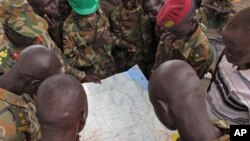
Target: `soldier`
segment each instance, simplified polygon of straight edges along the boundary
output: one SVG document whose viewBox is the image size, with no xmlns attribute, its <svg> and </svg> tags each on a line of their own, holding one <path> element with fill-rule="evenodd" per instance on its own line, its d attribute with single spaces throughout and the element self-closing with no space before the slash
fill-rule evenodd
<svg viewBox="0 0 250 141">
<path fill-rule="evenodd" d="M 36 44 L 40 44 L 47 47 L 55 53 L 59 58 L 63 58 L 61 52 L 57 47 L 50 37 L 47 32 L 48 25 L 46 21 L 40 17 L 35 14 L 32 9 L 29 5 L 26 0 L 22 0 L 18 1 L 14 0 L 8 1 L 10 0 L 4 0 L 0 2 L 0 23 L 3 23 L 0 27 L 0 34 L 1 38 L 0 45 L 1 62 L 0 69 L 0 73 L 4 73 L 8 72 L 15 62 L 21 50 L 30 45 Z"/>
<path fill-rule="evenodd" d="M 116 8 L 117 7 L 121 4 L 121 0 L 101 0 L 101 4 L 100 5 L 102 10 L 103 10 L 107 17 L 110 17 L 110 15 Z"/>
<path fill-rule="evenodd" d="M 140 68 L 141 68 L 145 75 L 149 75 L 147 67 L 151 64 L 153 59 L 152 48 L 152 32 L 153 34 L 152 24 L 147 15 L 144 13 L 139 0 L 122 0 L 122 5 L 121 5 L 111 13 L 110 21 L 111 27 L 111 31 L 113 34 L 114 44 L 116 44 L 115 48 L 114 55 L 116 62 L 116 66 L 119 72 L 126 70 L 133 66 L 133 65 L 138 64 Z M 127 50 L 121 50 L 125 48 Z M 133 52 L 131 54 L 130 50 Z"/>
<path fill-rule="evenodd" d="M 164 3 L 164 1 L 162 0 L 143 0 L 142 2 L 142 6 L 143 10 L 148 16 L 150 20 L 152 20 L 154 27 L 154 33 L 156 37 L 156 39 L 155 39 L 157 43 L 156 43 L 157 45 L 160 39 L 160 36 L 165 32 L 167 32 L 163 29 L 165 28 L 162 28 L 158 26 L 157 27 L 156 21 L 156 17 L 160 9 Z"/>
<path fill-rule="evenodd" d="M 60 49 L 64 48 L 63 47 L 62 29 L 63 23 L 66 18 L 69 14 L 71 10 L 70 6 L 68 4 L 67 0 L 44 0 L 28 0 L 29 3 L 32 7 L 35 12 L 42 17 L 48 22 L 49 26 L 48 31 L 51 37 Z"/>
<path fill-rule="evenodd" d="M 160 9 L 164 3 L 164 1 L 162 0 L 143 0 L 142 2 L 142 6 L 144 11 L 153 22 L 154 23 L 153 46 L 157 48 L 153 48 L 154 50 L 154 54 L 155 60 L 153 61 L 157 61 L 159 60 L 159 55 L 156 54 L 165 51 L 160 49 L 164 49 L 164 48 L 160 46 L 165 46 L 165 43 L 169 42 L 169 39 L 165 37 L 168 36 L 170 36 L 170 33 L 162 27 L 158 26 L 156 23 L 156 18 L 158 13 Z M 151 71 L 157 67 L 157 65 L 154 65 Z M 160 58 L 165 58 L 168 56 L 161 56 Z"/>
<path fill-rule="evenodd" d="M 234 10 L 236 10 L 233 4 L 234 0 L 206 0 L 201 4 L 201 8 L 198 13 L 199 20 L 207 26 L 207 27 L 217 29 L 221 29 L 226 22 L 227 22 L 229 18 L 233 16 L 233 15 L 236 11 Z"/>
<path fill-rule="evenodd" d="M 68 62 L 73 68 L 86 72 L 86 76 L 80 81 L 90 81 L 99 82 L 99 79 L 103 79 L 116 73 L 114 62 L 114 60 L 111 54 L 112 43 L 112 39 L 109 30 L 109 23 L 107 18 L 104 14 L 99 7 L 99 0 L 84 0 L 86 1 L 78 0 L 69 0 L 69 3 L 73 10 L 66 20 L 63 27 L 64 47 L 64 54 Z"/>
<path fill-rule="evenodd" d="M 87 97 L 85 92 L 80 82 L 73 77 L 69 75 L 63 74 L 59 74 L 50 77 L 43 82 L 40 86 L 38 90 L 37 99 L 37 114 L 39 122 L 41 125 L 41 130 L 42 136 L 41 141 L 77 141 L 77 135 L 83 128 L 86 122 L 88 114 L 88 108 Z"/>
<path fill-rule="evenodd" d="M 167 29 L 171 34 L 170 36 L 165 36 L 168 38 L 168 42 L 163 46 L 160 47 L 162 51 L 157 53 L 155 66 L 159 65 L 165 61 L 173 59 L 178 59 L 183 60 L 189 63 L 194 69 L 199 77 L 203 78 L 204 75 L 208 70 L 212 64 L 214 59 L 214 49 L 208 41 L 207 37 L 203 28 L 198 22 L 195 17 L 195 6 L 193 0 L 187 0 L 183 1 L 179 0 L 168 0 L 163 6 L 160 10 L 157 16 L 157 24 Z"/>
<path fill-rule="evenodd" d="M 6 141 L 25 141 L 23 140 L 37 141 L 41 139 L 40 131 L 40 127 L 37 119 L 35 113 L 35 108 L 34 101 L 31 97 L 35 95 L 37 91 L 38 87 L 43 80 L 50 76 L 61 72 L 62 65 L 59 60 L 57 56 L 48 49 L 40 45 L 35 45 L 27 48 L 22 51 L 17 61 L 9 72 L 0 77 L 0 139 Z"/>
<path fill-rule="evenodd" d="M 178 130 L 180 137 L 177 141 L 216 141 L 230 141 L 229 132 L 229 125 L 224 121 L 217 120 L 215 121 L 210 121 L 206 108 L 205 97 L 206 93 L 202 88 L 201 82 L 190 65 L 183 61 L 177 60 L 172 60 L 162 64 L 153 72 L 151 77 L 149 81 L 149 97 L 158 118 L 162 123 L 165 127 L 171 130 Z"/>
</svg>

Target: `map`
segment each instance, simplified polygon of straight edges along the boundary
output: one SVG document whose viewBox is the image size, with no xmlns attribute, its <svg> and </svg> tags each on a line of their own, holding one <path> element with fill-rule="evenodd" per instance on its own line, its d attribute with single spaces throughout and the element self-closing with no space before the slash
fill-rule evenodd
<svg viewBox="0 0 250 141">
<path fill-rule="evenodd" d="M 86 124 L 84 129 L 81 133 L 81 141 L 172 141 L 169 135 L 173 133 L 168 130 L 160 123 L 155 115 L 153 108 L 149 100 L 147 92 L 147 88 L 148 82 L 140 70 L 138 66 L 135 66 L 126 72 L 115 75 L 103 80 L 101 84 L 89 83 L 84 83 L 83 86 L 86 92 L 88 97 L 89 113 Z"/>
</svg>

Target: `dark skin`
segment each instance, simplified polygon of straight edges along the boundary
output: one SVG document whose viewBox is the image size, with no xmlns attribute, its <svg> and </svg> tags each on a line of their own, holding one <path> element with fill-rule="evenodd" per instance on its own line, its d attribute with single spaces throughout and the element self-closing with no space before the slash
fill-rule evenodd
<svg viewBox="0 0 250 141">
<path fill-rule="evenodd" d="M 46 48 L 40 45 L 34 45 L 29 47 L 28 47 L 21 52 L 17 61 L 14 65 L 10 72 L 5 74 L 0 77 L 0 87 L 10 91 L 18 95 L 23 95 L 21 94 L 26 93 L 32 96 L 36 95 L 38 87 L 43 80 L 50 76 L 61 72 L 61 68 L 62 66 L 58 58 Z M 13 83 L 13 82 L 17 82 L 18 83 Z"/>
<path fill-rule="evenodd" d="M 159 1 L 161 0 L 143 0 L 142 2 L 142 6 L 144 11 L 148 16 L 151 20 L 155 21 L 156 19 L 156 15 L 157 17 L 158 12 L 160 9 L 163 3 L 161 2 Z"/>
<path fill-rule="evenodd" d="M 178 129 L 181 140 L 186 141 L 198 141 L 215 139 L 221 137 L 222 134 L 220 130 L 211 123 L 208 114 L 206 110 L 205 99 L 205 92 L 202 88 L 201 83 L 199 79 L 191 66 L 186 63 L 182 61 L 176 60 L 172 60 L 162 64 L 155 70 L 151 76 L 149 83 L 149 94 L 150 100 L 154 108 L 156 114 L 158 118 L 164 125 L 166 127 L 172 130 Z"/>
<path fill-rule="evenodd" d="M 41 127 L 42 137 L 41 141 L 74 141 L 79 140 L 78 133 L 82 130 L 85 125 L 88 112 L 88 108 L 87 97 L 85 92 L 81 84 L 78 80 L 71 76 L 66 74 L 58 74 L 60 75 L 55 75 L 47 79 L 43 82 L 39 88 L 37 98 L 37 114 Z M 51 110 L 46 110 L 49 108 Z"/>
<path fill-rule="evenodd" d="M 178 25 L 173 27 L 174 28 L 167 29 L 172 33 L 171 35 L 172 37 L 170 38 L 175 39 L 184 39 L 185 41 L 189 40 L 189 39 L 196 30 L 198 26 L 198 23 L 194 18 L 195 13 L 193 13 L 190 19 L 188 19 L 182 23 Z"/>
<path fill-rule="evenodd" d="M 223 51 L 228 61 L 229 62 L 236 66 L 238 66 L 238 69 L 243 70 L 250 69 L 249 65 L 250 61 L 250 54 L 249 41 L 247 38 L 247 36 L 244 36 L 243 32 L 241 29 L 237 28 L 234 30 L 227 30 L 225 27 L 221 33 L 223 41 L 225 45 L 224 51 Z"/>
<path fill-rule="evenodd" d="M 58 4 L 59 6 L 59 1 L 57 0 L 27 0 L 30 5 L 32 6 L 33 10 L 39 14 L 40 16 L 44 17 L 44 14 L 48 15 L 49 17 L 53 17 L 57 16 L 58 12 L 59 14 Z"/>
<path fill-rule="evenodd" d="M 35 12 L 42 17 L 48 22 L 49 26 L 49 27 L 48 31 L 51 37 L 59 48 L 63 49 L 62 32 L 62 26 L 65 19 L 60 19 L 58 18 L 63 16 L 59 14 L 59 0 L 28 0 L 29 3 L 32 7 Z M 60 0 L 62 1 L 64 0 Z M 66 10 L 68 10 L 67 8 Z"/>
<path fill-rule="evenodd" d="M 128 10 L 132 10 L 138 7 L 139 5 L 139 0 L 122 0 L 123 7 L 127 9 Z"/>
<path fill-rule="evenodd" d="M 194 0 L 196 8 L 197 9 L 199 9 L 201 5 L 202 1 L 203 0 Z"/>
</svg>

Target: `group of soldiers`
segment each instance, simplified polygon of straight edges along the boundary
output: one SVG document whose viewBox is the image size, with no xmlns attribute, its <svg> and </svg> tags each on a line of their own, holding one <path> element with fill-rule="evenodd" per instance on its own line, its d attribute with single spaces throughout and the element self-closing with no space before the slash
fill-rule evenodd
<svg viewBox="0 0 250 141">
<path fill-rule="evenodd" d="M 81 82 L 93 82 L 100 83 L 100 80 L 120 72 L 126 71 L 131 67 L 137 64 L 147 78 L 163 63 L 167 61 L 176 59 L 184 61 L 190 65 L 201 80 L 207 72 L 212 71 L 212 64 L 215 62 L 216 54 L 214 47 L 208 42 L 206 26 L 214 28 L 221 29 L 224 24 L 235 12 L 233 5 L 231 0 L 205 0 L 207 1 L 196 0 L 100 0 L 0 0 L 0 76 L 0 92 L 1 98 L 0 105 L 0 139 L 7 140 L 40 140 L 41 136 L 39 130 L 39 125 L 30 123 L 38 123 L 35 114 L 37 108 L 40 123 L 47 126 L 40 126 L 44 136 L 42 140 L 47 140 L 53 136 L 48 133 L 52 128 L 56 130 L 57 126 L 49 128 L 47 124 L 57 121 L 59 125 L 61 120 L 57 116 L 67 119 L 70 118 L 58 112 L 52 113 L 54 109 L 49 112 L 44 111 L 40 104 L 57 108 L 56 103 L 63 111 L 63 106 L 68 106 L 60 103 L 56 94 L 67 91 L 67 84 L 72 83 L 72 93 L 82 93 L 83 101 L 74 103 L 76 107 L 80 105 L 84 108 L 78 113 L 79 117 L 75 117 L 77 122 L 71 124 L 84 126 L 87 115 L 87 104 L 86 95 L 83 90 L 77 91 Z M 50 83 L 58 81 L 58 86 L 61 90 L 52 91 L 53 87 L 46 89 Z M 55 93 L 51 101 L 45 101 L 43 94 L 48 93 Z M 18 86 L 10 83 L 11 78 L 24 84 L 18 84 L 19 89 L 13 88 Z M 47 78 L 58 73 L 65 73 L 70 75 L 58 75 L 53 78 Z M 15 126 L 14 133 L 12 129 L 6 131 L 7 126 Z M 55 114 L 50 121 L 46 116 Z M 15 123 L 13 120 L 6 122 L 14 115 Z M 27 122 L 24 115 L 30 114 Z M 2 126 L 2 121 L 9 123 Z M 73 111 L 69 107 L 66 112 Z M 38 107 L 33 107 L 36 102 Z M 75 82 L 75 78 L 79 80 L 79 82 Z M 37 89 L 41 82 L 41 88 Z M 25 83 L 21 78 L 25 78 Z M 18 99 L 22 99 L 21 103 Z M 32 119 L 36 121 L 28 121 Z M 83 128 L 79 126 L 79 130 Z M 66 99 L 61 98 L 62 101 Z"/>
</svg>

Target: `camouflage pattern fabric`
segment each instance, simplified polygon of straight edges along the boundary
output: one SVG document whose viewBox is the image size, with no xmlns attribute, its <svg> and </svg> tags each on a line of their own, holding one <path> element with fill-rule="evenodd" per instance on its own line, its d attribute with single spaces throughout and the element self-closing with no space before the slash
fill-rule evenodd
<svg viewBox="0 0 250 141">
<path fill-rule="evenodd" d="M 114 60 L 111 54 L 112 44 L 112 39 L 109 30 L 109 23 L 107 18 L 100 9 L 96 12 L 96 16 L 91 20 L 89 19 L 94 17 L 87 18 L 76 14 L 72 11 L 72 12 L 67 18 L 65 22 L 63 27 L 64 49 L 64 54 L 67 59 L 68 63 L 74 68 L 83 71 L 88 75 L 95 75 L 100 78 L 104 78 L 112 75 L 116 73 L 115 65 L 114 64 Z"/>
<path fill-rule="evenodd" d="M 152 53 L 152 35 L 154 31 L 153 27 L 151 22 L 146 15 L 145 15 L 141 6 L 133 10 L 129 10 L 125 9 L 121 4 L 117 9 L 112 12 L 111 17 L 110 16 L 111 31 L 113 35 L 113 42 L 116 46 L 117 50 L 114 51 L 114 57 L 116 61 L 116 65 L 118 72 L 126 70 L 136 64 L 138 64 L 141 69 L 144 73 L 144 74 L 147 72 L 148 68 L 146 67 L 150 66 L 150 64 L 154 58 L 154 56 Z M 136 52 L 132 55 L 126 51 L 123 50 L 119 51 L 119 48 L 123 48 L 123 46 L 125 46 L 129 45 L 130 43 L 136 47 Z"/>
<path fill-rule="evenodd" d="M 34 106 L 35 108 L 34 102 L 31 97 L 27 95 L 19 96 L 12 93 L 4 89 L 0 89 L 0 139 L 4 141 L 25 141 L 23 140 L 37 141 L 41 139 L 40 126 L 38 122 L 38 120 L 35 114 L 35 111 Z"/>
<path fill-rule="evenodd" d="M 198 13 L 198 17 L 200 21 L 201 22 L 205 24 L 206 26 L 210 28 L 221 29 L 228 20 L 229 18 L 233 16 L 233 13 L 219 13 L 212 9 L 206 7 L 202 7 L 199 11 Z M 234 8 L 233 1 L 235 0 L 205 0 L 204 3 L 208 4 L 217 8 L 223 11 L 235 11 L 235 6 Z"/>
<path fill-rule="evenodd" d="M 101 1 L 100 5 L 102 10 L 103 10 L 107 17 L 111 16 L 110 15 L 116 8 L 117 7 L 121 4 L 121 0 L 101 0 Z"/>
<path fill-rule="evenodd" d="M 3 25 L 5 25 L 9 27 L 9 28 L 15 32 L 12 32 L 19 35 L 23 38 L 32 41 L 29 45 L 36 44 L 40 44 L 46 47 L 47 47 L 58 56 L 61 61 L 63 65 L 62 54 L 60 50 L 52 40 L 47 32 L 48 26 L 47 22 L 42 18 L 35 14 L 33 10 L 26 0 L 1 0 L 0 3 L 0 24 L 1 22 L 0 29 L 0 51 L 1 55 L 0 57 L 2 61 L 0 63 L 0 73 L 5 73 L 9 71 L 9 70 L 13 65 L 15 61 L 12 57 L 13 53 L 15 53 L 19 54 L 21 50 L 25 49 L 23 48 L 19 48 L 13 44 L 13 42 L 9 40 L 6 35 L 5 28 L 4 30 Z"/>
<path fill-rule="evenodd" d="M 161 64 L 168 60 L 175 59 L 179 59 L 185 61 L 191 65 L 194 69 L 199 77 L 202 78 L 204 75 L 208 70 L 212 64 L 214 59 L 214 54 L 215 52 L 213 47 L 209 42 L 206 35 L 202 29 L 200 24 L 196 30 L 188 41 L 184 41 L 184 39 L 176 40 L 168 38 L 166 38 L 170 36 L 170 33 L 165 33 L 167 37 L 162 37 L 161 41 L 160 41 L 156 55 L 154 69 L 160 65 Z"/>
</svg>

